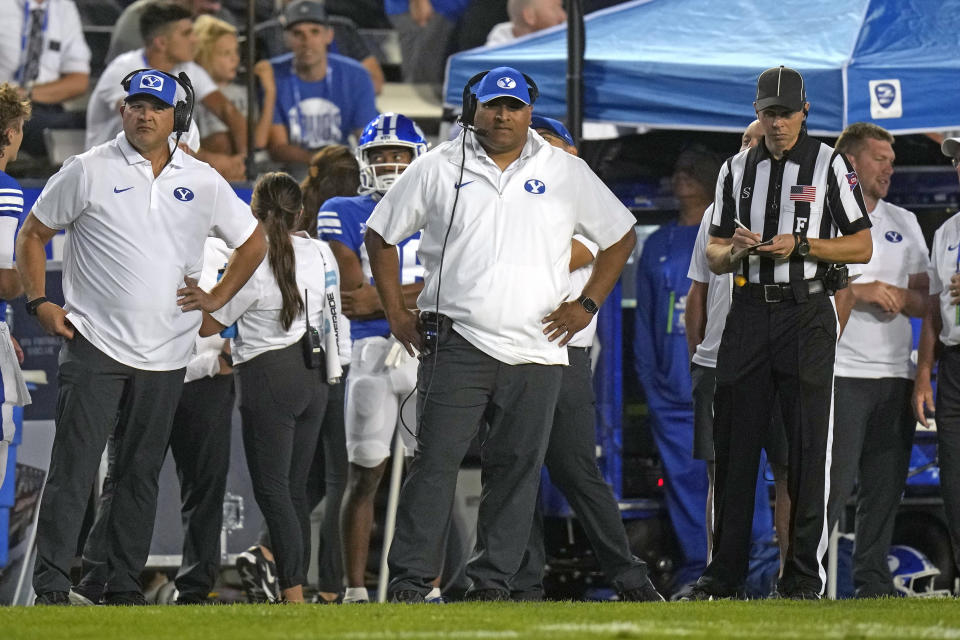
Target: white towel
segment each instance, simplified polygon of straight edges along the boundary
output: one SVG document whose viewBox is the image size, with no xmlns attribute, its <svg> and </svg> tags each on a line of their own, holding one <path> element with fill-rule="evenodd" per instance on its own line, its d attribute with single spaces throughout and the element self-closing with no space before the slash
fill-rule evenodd
<svg viewBox="0 0 960 640">
<path fill-rule="evenodd" d="M 2 377 L 2 405 L 0 405 L 2 441 L 11 442 L 15 433 L 15 427 L 12 415 L 14 406 L 24 406 L 31 403 L 31 397 L 22 374 L 11 340 L 8 325 L 4 322 L 0 322 L 0 377 Z"/>
</svg>

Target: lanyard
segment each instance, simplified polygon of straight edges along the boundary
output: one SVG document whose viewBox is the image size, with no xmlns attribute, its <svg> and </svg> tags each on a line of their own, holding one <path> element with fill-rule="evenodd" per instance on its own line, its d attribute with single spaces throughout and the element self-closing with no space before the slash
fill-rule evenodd
<svg viewBox="0 0 960 640">
<path fill-rule="evenodd" d="M 305 143 L 306 139 L 306 135 L 304 118 L 300 107 L 301 95 L 299 88 L 300 80 L 292 66 L 291 67 L 291 83 L 297 120 L 300 134 L 300 138 L 299 142 Z M 329 100 L 332 93 L 332 88 L 330 82 L 331 74 L 331 70 L 328 64 L 323 82 L 324 86 L 325 94 L 324 98 Z"/>
<path fill-rule="evenodd" d="M 30 0 L 24 0 L 24 19 L 21 40 L 21 56 L 23 57 L 26 52 L 28 45 L 28 39 L 30 28 Z M 50 0 L 46 0 L 48 2 L 41 7 L 44 13 L 42 29 L 42 33 L 47 33 L 49 14 L 48 7 Z M 16 78 L 19 83 L 22 78 L 23 71 L 26 64 L 26 59 L 23 59 L 16 74 Z"/>
</svg>

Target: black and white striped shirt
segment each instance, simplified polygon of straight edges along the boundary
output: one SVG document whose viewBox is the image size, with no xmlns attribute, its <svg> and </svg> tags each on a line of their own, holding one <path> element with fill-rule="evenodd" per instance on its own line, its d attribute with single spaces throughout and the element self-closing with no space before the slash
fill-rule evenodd
<svg viewBox="0 0 960 640">
<path fill-rule="evenodd" d="M 826 145 L 801 132 L 796 144 L 778 161 L 772 157 L 763 142 L 728 159 L 722 167 L 717 183 L 714 212 L 710 229 L 711 237 L 732 238 L 736 227 L 735 217 L 765 240 L 779 234 L 798 234 L 803 237 L 823 239 L 852 234 L 870 226 L 857 176 L 845 157 Z M 766 284 L 794 282 L 822 277 L 829 265 L 813 258 L 794 255 L 787 260 L 778 260 L 754 254 L 742 260 L 737 272 L 746 277 L 749 282 Z"/>
</svg>

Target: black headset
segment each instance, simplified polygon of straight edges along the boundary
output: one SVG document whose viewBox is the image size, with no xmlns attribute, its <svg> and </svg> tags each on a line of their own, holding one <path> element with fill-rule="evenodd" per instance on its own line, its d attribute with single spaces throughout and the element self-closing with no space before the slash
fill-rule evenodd
<svg viewBox="0 0 960 640">
<path fill-rule="evenodd" d="M 129 93 L 131 80 L 137 73 L 148 71 L 158 73 L 173 80 L 184 89 L 186 100 L 178 100 L 174 106 L 174 115 L 173 132 L 179 134 L 189 132 L 195 101 L 195 95 L 192 83 L 186 73 L 180 72 L 177 76 L 160 70 L 148 68 L 141 68 L 133 71 L 126 75 L 121 82 L 124 91 Z"/>
<path fill-rule="evenodd" d="M 463 89 L 462 112 L 460 119 L 461 124 L 468 126 L 473 126 L 478 102 L 476 94 L 473 89 L 489 72 L 489 70 L 476 74 L 470 78 Z M 531 105 L 536 101 L 539 96 L 539 90 L 534 80 L 526 74 L 521 74 L 526 82 Z"/>
</svg>

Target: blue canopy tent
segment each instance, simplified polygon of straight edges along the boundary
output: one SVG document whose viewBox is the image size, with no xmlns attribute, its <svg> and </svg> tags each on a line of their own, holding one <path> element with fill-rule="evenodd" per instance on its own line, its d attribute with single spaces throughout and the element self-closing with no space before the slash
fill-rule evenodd
<svg viewBox="0 0 960 640">
<path fill-rule="evenodd" d="M 586 16 L 586 50 L 584 64 L 584 120 L 664 128 L 739 131 L 751 120 L 756 78 L 763 69 L 781 64 L 798 69 L 805 77 L 811 110 L 808 123 L 812 133 L 837 134 L 850 122 L 872 121 L 897 134 L 960 128 L 960 110 L 953 95 L 960 82 L 960 0 L 784 0 L 775 3 L 756 0 L 639 0 Z M 542 91 L 536 112 L 562 119 L 566 114 L 566 26 L 530 35 L 506 46 L 468 50 L 450 57 L 444 98 L 449 105 L 460 105 L 463 85 L 474 73 L 507 63 L 534 77 Z"/>
</svg>

